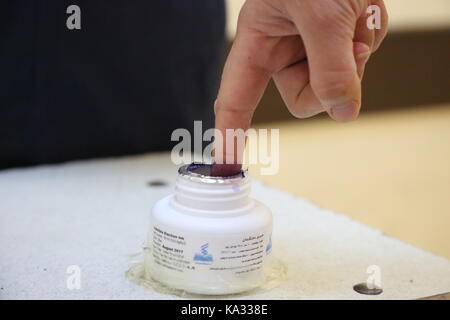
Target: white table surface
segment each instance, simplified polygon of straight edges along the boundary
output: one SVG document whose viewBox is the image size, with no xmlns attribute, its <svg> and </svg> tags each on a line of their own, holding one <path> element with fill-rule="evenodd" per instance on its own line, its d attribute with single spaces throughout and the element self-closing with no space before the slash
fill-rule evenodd
<svg viewBox="0 0 450 320">
<path fill-rule="evenodd" d="M 114 159 L 83 161 L 65 164 L 6 170 L 0 172 L 0 299 L 178 299 L 178 297 L 164 294 L 143 288 L 125 279 L 125 273 L 130 267 L 130 255 L 141 252 L 147 234 L 150 208 L 157 200 L 172 191 L 177 169 L 170 161 L 168 154 L 156 154 Z M 254 181 L 252 195 L 272 208 L 275 219 L 272 254 L 287 266 L 289 276 L 278 287 L 249 295 L 240 295 L 239 299 L 411 299 L 450 292 L 450 261 L 386 236 L 382 232 L 357 223 L 344 216 L 317 207 L 297 197 Z M 366 268 L 371 265 L 378 265 L 381 271 L 383 294 L 376 296 L 361 295 L 353 291 L 352 286 L 367 279 Z M 68 276 L 67 267 L 75 264 L 81 269 L 81 289 L 69 290 L 66 284 Z M 169 186 L 149 187 L 147 183 L 155 179 L 167 181 Z"/>
</svg>

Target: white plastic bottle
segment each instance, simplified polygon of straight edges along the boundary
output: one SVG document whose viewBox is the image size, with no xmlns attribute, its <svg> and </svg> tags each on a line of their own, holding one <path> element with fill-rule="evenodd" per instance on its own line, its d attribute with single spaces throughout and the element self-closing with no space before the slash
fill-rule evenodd
<svg viewBox="0 0 450 320">
<path fill-rule="evenodd" d="M 270 210 L 259 202 L 249 197 L 250 187 L 249 179 L 244 172 L 230 177 L 213 177 L 209 175 L 211 165 L 199 164 L 192 164 L 180 168 L 174 194 L 166 197 L 157 202 L 153 209 L 148 244 L 150 252 L 146 260 L 146 275 L 170 287 L 193 293 L 214 295 L 238 293 L 252 289 L 264 282 L 263 265 L 271 247 L 272 217 Z"/>
</svg>

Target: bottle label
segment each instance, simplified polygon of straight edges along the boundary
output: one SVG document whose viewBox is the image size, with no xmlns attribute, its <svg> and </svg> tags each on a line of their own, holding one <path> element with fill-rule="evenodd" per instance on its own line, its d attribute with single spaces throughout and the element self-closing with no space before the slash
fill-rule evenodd
<svg viewBox="0 0 450 320">
<path fill-rule="evenodd" d="M 246 235 L 238 234 L 225 237 L 212 234 L 205 236 L 187 235 L 180 231 L 169 229 L 164 226 L 153 224 L 149 245 L 151 249 L 151 259 L 155 266 L 170 270 L 175 273 L 198 272 L 199 270 L 205 272 L 224 272 L 235 275 L 242 275 L 254 272 L 261 269 L 265 258 L 271 249 L 271 230 L 259 230 L 255 233 Z"/>
</svg>

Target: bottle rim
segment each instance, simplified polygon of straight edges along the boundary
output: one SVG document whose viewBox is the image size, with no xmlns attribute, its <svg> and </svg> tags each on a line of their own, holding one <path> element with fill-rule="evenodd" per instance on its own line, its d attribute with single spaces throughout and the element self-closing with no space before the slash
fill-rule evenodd
<svg viewBox="0 0 450 320">
<path fill-rule="evenodd" d="M 196 182 L 214 184 L 230 184 L 237 183 L 243 180 L 247 177 L 248 171 L 247 169 L 243 169 L 238 173 L 234 175 L 225 177 L 221 176 L 213 176 L 210 174 L 213 164 L 199 163 L 194 162 L 190 164 L 180 167 L 178 171 L 179 175 L 180 176 L 189 180 Z"/>
</svg>

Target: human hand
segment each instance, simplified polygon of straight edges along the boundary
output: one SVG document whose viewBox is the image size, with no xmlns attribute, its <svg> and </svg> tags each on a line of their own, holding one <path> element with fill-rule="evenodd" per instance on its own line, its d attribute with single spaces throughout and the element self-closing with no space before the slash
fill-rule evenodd
<svg viewBox="0 0 450 320">
<path fill-rule="evenodd" d="M 357 118 L 361 105 L 361 81 L 365 66 L 370 56 L 379 46 L 387 32 L 387 12 L 382 0 L 247 0 L 240 12 L 235 40 L 225 65 L 218 97 L 215 104 L 216 126 L 225 136 L 225 129 L 249 129 L 254 111 L 271 77 L 274 81 L 287 107 L 296 118 L 310 117 L 325 111 L 336 121 L 349 121 Z M 368 5 L 377 5 L 381 10 L 381 29 L 371 29 L 366 26 Z M 235 170 L 236 166 L 223 166 L 218 174 L 225 175 L 231 170 Z M 227 154 L 223 152 L 221 160 L 223 164 L 227 159 L 237 159 L 237 154 Z"/>
</svg>

